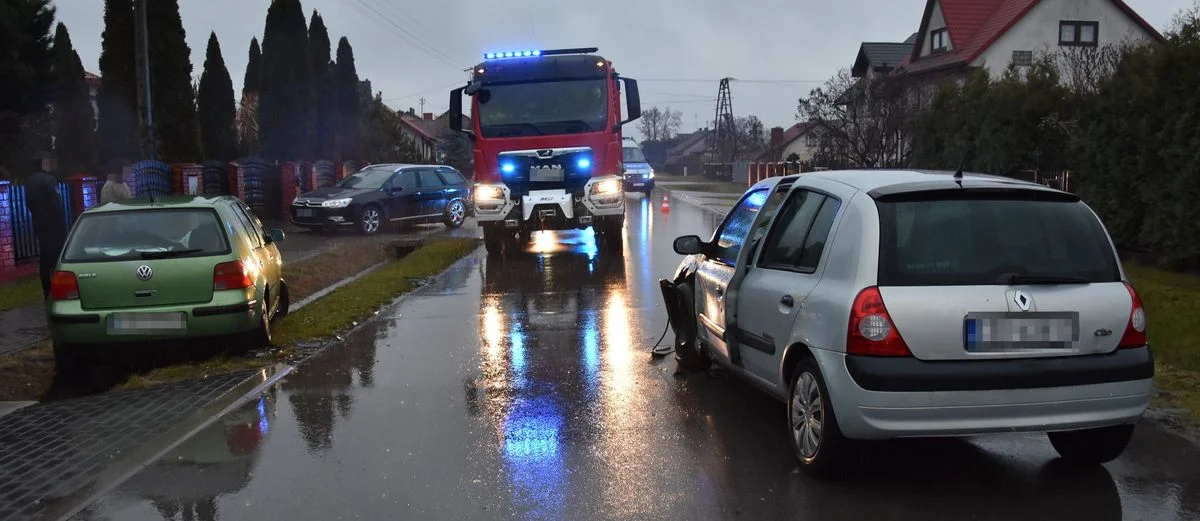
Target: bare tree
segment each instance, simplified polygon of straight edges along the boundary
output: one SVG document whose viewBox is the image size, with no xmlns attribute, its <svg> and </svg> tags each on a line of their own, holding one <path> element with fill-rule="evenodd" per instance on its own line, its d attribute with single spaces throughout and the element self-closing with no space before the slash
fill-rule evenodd
<svg viewBox="0 0 1200 521">
<path fill-rule="evenodd" d="M 797 118 L 819 124 L 822 135 L 822 148 L 830 162 L 873 168 L 906 166 L 911 158 L 912 150 L 910 143 L 914 118 L 918 114 L 924 92 L 920 87 L 906 82 L 902 77 L 886 76 L 870 79 L 856 79 L 844 68 L 822 86 L 811 91 L 808 97 L 799 99 Z"/>
<path fill-rule="evenodd" d="M 644 140 L 653 142 L 670 140 L 676 135 L 682 123 L 682 117 L 681 112 L 670 108 L 661 109 L 656 106 L 643 111 L 637 127 L 642 135 Z"/>
<path fill-rule="evenodd" d="M 756 155 L 766 146 L 765 126 L 757 116 L 752 115 L 745 117 L 737 118 L 733 126 L 734 133 L 731 150 L 728 155 L 728 161 L 735 161 L 741 159 L 748 159 L 752 156 Z"/>
<path fill-rule="evenodd" d="M 1064 83 L 1075 92 L 1086 94 L 1095 94 L 1101 81 L 1111 76 L 1119 65 L 1133 48 L 1133 44 L 1128 41 L 1116 44 L 1110 44 L 1098 47 L 1063 47 L 1057 52 L 1055 57 Z"/>
</svg>

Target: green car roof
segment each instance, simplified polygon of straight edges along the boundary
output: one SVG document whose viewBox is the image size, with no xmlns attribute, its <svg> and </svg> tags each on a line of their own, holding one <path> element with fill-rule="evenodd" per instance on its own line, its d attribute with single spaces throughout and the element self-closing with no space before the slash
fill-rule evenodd
<svg viewBox="0 0 1200 521">
<path fill-rule="evenodd" d="M 83 213 L 95 213 L 119 211 L 191 208 L 211 208 L 220 202 L 236 198 L 232 196 L 223 196 L 209 197 L 185 195 L 169 195 L 167 196 L 156 196 L 152 198 L 148 196 L 137 197 L 116 202 L 111 202 L 88 209 Z"/>
</svg>

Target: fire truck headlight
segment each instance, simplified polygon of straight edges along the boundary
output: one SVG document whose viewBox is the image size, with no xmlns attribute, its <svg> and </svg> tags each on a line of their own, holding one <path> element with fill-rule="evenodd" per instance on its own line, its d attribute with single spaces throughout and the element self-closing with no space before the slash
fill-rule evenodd
<svg viewBox="0 0 1200 521">
<path fill-rule="evenodd" d="M 501 200 L 503 197 L 503 191 L 499 186 L 477 185 L 475 191 L 475 199 L 480 201 L 495 200 Z"/>
<path fill-rule="evenodd" d="M 607 195 L 619 193 L 622 190 L 621 181 L 617 179 L 609 179 L 595 184 L 592 189 L 593 194 L 598 195 Z"/>
</svg>

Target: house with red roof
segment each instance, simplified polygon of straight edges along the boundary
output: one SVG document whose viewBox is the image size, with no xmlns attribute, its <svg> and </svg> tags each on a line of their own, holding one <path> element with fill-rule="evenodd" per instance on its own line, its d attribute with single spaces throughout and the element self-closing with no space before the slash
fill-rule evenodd
<svg viewBox="0 0 1200 521">
<path fill-rule="evenodd" d="M 974 68 L 984 68 L 994 76 L 1001 75 L 1012 63 L 1019 67 L 1031 65 L 1037 54 L 1072 49 L 1101 47 L 1112 44 L 1164 41 L 1162 35 L 1122 0 L 928 0 L 914 41 L 897 70 L 902 74 L 928 77 L 957 78 Z"/>
<path fill-rule="evenodd" d="M 426 113 L 419 117 L 412 109 L 408 112 L 400 114 L 401 131 L 410 139 L 416 148 L 422 160 L 427 163 L 435 163 L 437 156 L 437 147 L 439 139 L 437 127 L 437 122 L 434 118 L 432 113 Z"/>
</svg>

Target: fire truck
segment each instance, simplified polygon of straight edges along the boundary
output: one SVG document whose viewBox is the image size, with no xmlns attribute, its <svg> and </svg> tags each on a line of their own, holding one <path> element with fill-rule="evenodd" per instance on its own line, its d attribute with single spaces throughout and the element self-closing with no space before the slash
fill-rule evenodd
<svg viewBox="0 0 1200 521">
<path fill-rule="evenodd" d="M 484 54 L 484 61 L 474 67 L 467 85 L 450 91 L 450 128 L 468 134 L 473 144 L 474 166 L 473 208 L 489 253 L 497 253 L 528 240 L 535 230 L 593 230 L 598 247 L 620 251 L 625 209 L 622 155 L 622 127 L 642 115 L 636 80 L 619 76 L 611 62 L 596 54 L 597 48 L 571 49 L 507 51 Z M 463 94 L 471 98 L 469 128 L 463 124 Z M 627 108 L 622 120 L 622 90 Z"/>
</svg>

